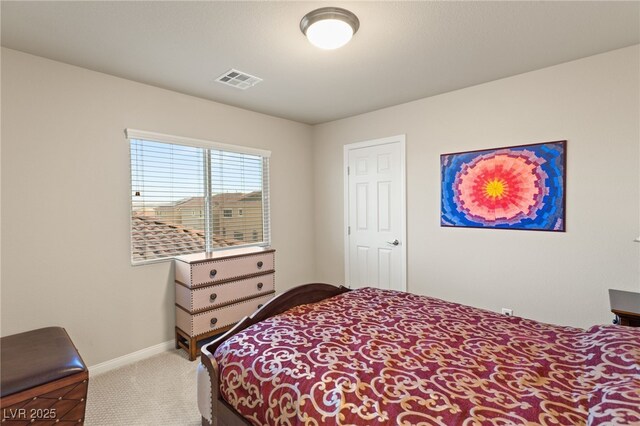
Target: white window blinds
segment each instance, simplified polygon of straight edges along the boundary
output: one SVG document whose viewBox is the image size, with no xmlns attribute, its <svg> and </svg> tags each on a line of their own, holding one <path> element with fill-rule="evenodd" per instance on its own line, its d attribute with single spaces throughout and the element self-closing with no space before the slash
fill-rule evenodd
<svg viewBox="0 0 640 426">
<path fill-rule="evenodd" d="M 126 130 L 130 143 L 131 165 L 131 259 L 134 264 L 150 262 L 196 252 L 211 251 L 222 248 L 246 245 L 270 245 L 269 208 L 269 153 L 264 151 L 131 130 Z"/>
</svg>

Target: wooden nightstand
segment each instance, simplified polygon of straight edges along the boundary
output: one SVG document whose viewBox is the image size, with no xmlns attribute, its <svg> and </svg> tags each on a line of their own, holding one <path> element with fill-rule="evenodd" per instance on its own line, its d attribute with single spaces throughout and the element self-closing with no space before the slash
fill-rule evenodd
<svg viewBox="0 0 640 426">
<path fill-rule="evenodd" d="M 640 293 L 610 289 L 609 290 L 609 294 L 611 311 L 617 316 L 613 321 L 614 324 L 636 327 L 640 327 Z"/>
</svg>

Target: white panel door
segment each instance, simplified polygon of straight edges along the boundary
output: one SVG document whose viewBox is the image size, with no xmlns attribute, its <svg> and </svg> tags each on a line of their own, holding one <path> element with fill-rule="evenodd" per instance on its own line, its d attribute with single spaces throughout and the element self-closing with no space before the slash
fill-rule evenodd
<svg viewBox="0 0 640 426">
<path fill-rule="evenodd" d="M 349 145 L 345 146 L 345 158 L 347 165 L 346 203 L 347 241 L 345 245 L 347 262 L 347 282 L 352 288 L 373 287 L 406 291 L 405 235 L 404 180 L 404 136 Z"/>
</svg>

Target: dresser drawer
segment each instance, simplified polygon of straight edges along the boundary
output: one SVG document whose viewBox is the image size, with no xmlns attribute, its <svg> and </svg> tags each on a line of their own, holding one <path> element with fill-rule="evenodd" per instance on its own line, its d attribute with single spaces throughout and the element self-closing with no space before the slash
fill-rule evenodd
<svg viewBox="0 0 640 426">
<path fill-rule="evenodd" d="M 249 275 L 262 272 L 274 270 L 274 252 L 254 254 L 231 258 L 223 258 L 209 261 L 194 263 L 176 262 L 176 279 L 187 286 L 192 288 L 232 279 L 237 279 Z"/>
<path fill-rule="evenodd" d="M 219 308 L 196 314 L 190 314 L 176 306 L 176 326 L 191 337 L 217 330 L 236 323 L 246 316 L 250 315 L 275 295 L 272 293 L 267 295 Z"/>
<path fill-rule="evenodd" d="M 212 308 L 232 302 L 273 292 L 275 289 L 275 274 L 271 273 L 265 275 L 219 284 L 191 289 L 177 283 L 175 284 L 176 296 L 176 303 L 192 313 Z"/>
</svg>

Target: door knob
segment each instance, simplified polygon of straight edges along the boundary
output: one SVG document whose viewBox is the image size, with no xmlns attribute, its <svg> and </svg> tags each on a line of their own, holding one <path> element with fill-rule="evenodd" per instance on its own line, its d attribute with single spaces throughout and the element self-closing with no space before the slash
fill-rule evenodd
<svg viewBox="0 0 640 426">
<path fill-rule="evenodd" d="M 387 241 L 387 244 L 390 244 L 394 246 L 398 246 L 400 243 L 398 239 L 393 240 L 395 241 Z"/>
</svg>

